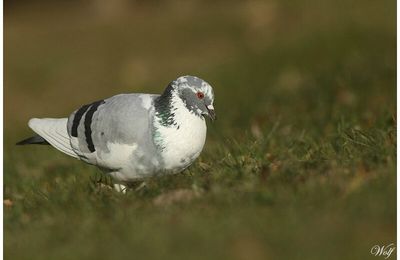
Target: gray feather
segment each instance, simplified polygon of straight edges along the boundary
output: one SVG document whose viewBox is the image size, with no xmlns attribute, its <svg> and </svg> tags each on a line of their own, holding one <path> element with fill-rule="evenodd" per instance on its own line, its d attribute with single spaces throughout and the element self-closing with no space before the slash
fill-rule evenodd
<svg viewBox="0 0 400 260">
<path fill-rule="evenodd" d="M 156 154 L 156 148 L 153 142 L 152 115 L 153 111 L 149 108 L 153 107 L 153 101 L 160 95 L 138 94 L 120 94 L 107 99 L 93 114 L 91 125 L 91 135 L 97 156 L 109 152 L 108 143 L 130 144 L 134 143 L 138 145 L 139 151 L 132 155 L 132 160 L 146 164 L 151 164 L 150 161 L 154 160 L 154 154 Z M 85 135 L 84 119 L 87 113 L 84 114 L 77 128 L 79 150 L 84 154 L 90 153 Z M 71 127 L 76 111 L 68 118 L 68 131 L 71 135 Z M 142 98 L 148 98 L 151 102 L 148 108 L 143 106 Z M 89 163 L 96 163 L 92 162 L 89 159 Z"/>
</svg>

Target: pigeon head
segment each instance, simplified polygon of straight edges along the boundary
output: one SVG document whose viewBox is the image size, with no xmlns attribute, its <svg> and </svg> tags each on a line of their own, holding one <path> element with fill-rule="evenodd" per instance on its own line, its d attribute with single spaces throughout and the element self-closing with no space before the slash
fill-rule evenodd
<svg viewBox="0 0 400 260">
<path fill-rule="evenodd" d="M 193 76 L 182 76 L 172 82 L 170 85 L 182 100 L 189 111 L 199 116 L 208 116 L 211 120 L 215 120 L 216 116 L 213 105 L 214 99 L 214 93 L 212 87 L 205 81 L 197 77 Z"/>
</svg>

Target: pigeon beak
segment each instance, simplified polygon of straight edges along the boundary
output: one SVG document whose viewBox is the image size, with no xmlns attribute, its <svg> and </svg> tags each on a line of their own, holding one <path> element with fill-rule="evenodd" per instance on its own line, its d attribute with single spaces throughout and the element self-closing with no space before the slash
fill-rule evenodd
<svg viewBox="0 0 400 260">
<path fill-rule="evenodd" d="M 210 105 L 206 106 L 206 107 L 208 111 L 208 115 L 212 121 L 216 120 L 216 116 L 213 105 Z"/>
</svg>

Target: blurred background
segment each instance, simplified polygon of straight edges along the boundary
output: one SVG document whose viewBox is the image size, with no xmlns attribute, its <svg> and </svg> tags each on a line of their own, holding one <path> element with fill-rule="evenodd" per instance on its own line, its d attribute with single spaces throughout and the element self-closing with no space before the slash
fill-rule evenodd
<svg viewBox="0 0 400 260">
<path fill-rule="evenodd" d="M 130 255 L 129 247 L 142 257 L 149 258 L 175 254 L 176 258 L 186 259 L 187 255 L 198 258 L 269 259 L 321 259 L 329 251 L 333 259 L 366 259 L 373 244 L 395 242 L 395 223 L 396 63 L 396 1 L 327 0 L 183 1 L 130 1 L 126 0 L 44 1 L 17 0 L 4 2 L 4 176 L 6 205 L 5 214 L 5 257 L 11 259 L 30 258 L 32 253 L 39 252 L 37 259 L 75 259 L 95 257 L 99 259 Z M 218 120 L 209 126 L 209 134 L 204 153 L 191 171 L 195 177 L 189 180 L 184 176 L 150 184 L 149 193 L 128 196 L 88 194 L 77 200 L 76 190 L 70 191 L 73 184 L 84 189 L 87 182 L 75 177 L 96 171 L 45 147 L 15 147 L 14 143 L 32 134 L 26 124 L 31 117 L 64 117 L 82 105 L 117 94 L 130 92 L 161 93 L 168 83 L 179 76 L 189 74 L 203 78 L 214 87 Z M 197 186 L 205 195 L 192 204 L 165 209 L 153 209 L 151 201 L 164 192 L 178 188 L 197 190 Z M 120 230 L 125 236 L 113 247 L 99 248 L 87 241 L 106 241 L 115 235 L 111 230 Z M 133 206 L 132 211 L 109 216 L 113 212 Z M 82 230 L 84 239 L 69 233 Z M 232 178 L 232 172 L 240 171 L 239 177 Z M 88 218 L 82 209 L 92 212 Z M 195 171 L 208 172 L 200 176 Z M 151 244 L 158 248 L 152 252 Z"/>
<path fill-rule="evenodd" d="M 181 75 L 196 75 L 210 82 L 216 90 L 216 102 L 221 123 L 243 130 L 253 120 L 271 124 L 278 116 L 291 116 L 295 119 L 303 112 L 302 121 L 314 120 L 314 131 L 323 130 L 326 120 L 335 119 L 346 115 L 348 111 L 358 113 L 360 123 L 371 123 L 379 118 L 386 109 L 394 109 L 395 34 L 395 1 L 375 2 L 349 1 L 249 1 L 161 1 L 94 0 L 90 1 L 5 1 L 5 131 L 15 133 L 24 128 L 28 118 L 45 116 L 62 117 L 82 104 L 123 92 L 160 93 L 169 82 Z"/>
</svg>

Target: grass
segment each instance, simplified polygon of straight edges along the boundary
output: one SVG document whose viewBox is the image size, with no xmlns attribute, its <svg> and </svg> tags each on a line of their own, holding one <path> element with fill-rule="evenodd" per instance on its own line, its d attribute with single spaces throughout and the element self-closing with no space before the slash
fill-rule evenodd
<svg viewBox="0 0 400 260">
<path fill-rule="evenodd" d="M 4 255 L 6 259 L 106 259 L 127 257 L 137 259 L 377 259 L 369 253 L 372 246 L 393 243 L 396 238 L 396 50 L 395 1 L 370 2 L 352 1 L 293 1 L 286 3 L 274 1 L 203 3 L 188 1 L 183 5 L 173 2 L 138 3 L 126 6 L 122 2 L 105 8 L 102 4 L 64 3 L 42 5 L 29 3 L 7 4 L 5 11 L 5 52 L 4 205 Z M 25 123 L 31 117 L 63 117 L 81 104 L 123 92 L 161 92 L 166 83 L 182 74 L 195 74 L 214 85 L 218 120 L 207 125 L 209 131 L 205 148 L 200 157 L 188 170 L 177 175 L 148 180 L 146 188 L 122 194 L 97 185 L 95 181 L 101 177 L 97 169 L 63 155 L 49 147 L 15 147 L 15 142 L 31 134 Z"/>
</svg>

